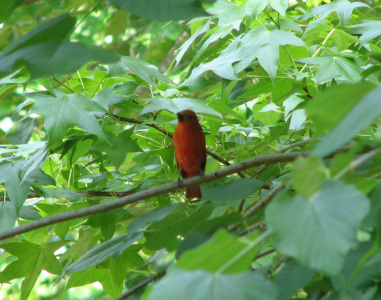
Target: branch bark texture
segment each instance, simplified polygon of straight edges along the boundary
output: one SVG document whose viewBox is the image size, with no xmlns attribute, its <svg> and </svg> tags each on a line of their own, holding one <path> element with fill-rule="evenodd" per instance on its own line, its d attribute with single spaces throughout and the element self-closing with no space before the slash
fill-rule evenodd
<svg viewBox="0 0 381 300">
<path fill-rule="evenodd" d="M 130 204 L 162 194 L 177 191 L 193 184 L 212 181 L 238 172 L 249 168 L 265 164 L 294 161 L 298 156 L 307 156 L 311 151 L 302 151 L 304 152 L 283 153 L 259 156 L 248 159 L 212 172 L 207 173 L 202 176 L 197 176 L 183 180 L 180 187 L 177 181 L 152 188 L 108 202 L 72 211 L 54 215 L 17 227 L 11 229 L 0 233 L 0 240 L 12 237 L 40 228 L 54 224 L 95 214 L 102 213 Z"/>
</svg>

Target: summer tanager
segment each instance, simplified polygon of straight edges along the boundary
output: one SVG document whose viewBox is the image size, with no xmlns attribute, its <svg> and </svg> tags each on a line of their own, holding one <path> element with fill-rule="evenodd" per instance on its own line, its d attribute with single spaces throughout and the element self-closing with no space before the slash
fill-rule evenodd
<svg viewBox="0 0 381 300">
<path fill-rule="evenodd" d="M 178 167 L 181 175 L 184 179 L 187 178 L 196 176 L 204 173 L 206 162 L 206 152 L 205 137 L 196 115 L 192 110 L 183 110 L 177 114 L 178 118 L 178 123 L 173 137 L 173 141 L 175 149 L 175 155 Z M 202 196 L 199 184 L 195 184 L 186 188 L 186 198 L 190 199 L 193 198 L 201 198 Z"/>
</svg>

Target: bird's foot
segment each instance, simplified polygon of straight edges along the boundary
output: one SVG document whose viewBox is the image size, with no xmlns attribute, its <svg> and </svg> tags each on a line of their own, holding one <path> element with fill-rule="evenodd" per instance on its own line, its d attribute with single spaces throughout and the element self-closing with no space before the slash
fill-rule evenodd
<svg viewBox="0 0 381 300">
<path fill-rule="evenodd" d="M 180 179 L 180 176 L 177 181 L 177 185 L 179 189 L 185 188 L 184 187 L 183 181 Z"/>
</svg>

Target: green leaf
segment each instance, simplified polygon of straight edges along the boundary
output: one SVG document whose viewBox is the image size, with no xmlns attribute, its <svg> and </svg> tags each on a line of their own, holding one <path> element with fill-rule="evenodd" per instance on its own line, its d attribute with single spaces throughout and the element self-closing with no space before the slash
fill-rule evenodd
<svg viewBox="0 0 381 300">
<path fill-rule="evenodd" d="M 205 104 L 208 103 L 201 100 L 189 98 L 175 98 L 171 99 L 167 98 L 151 98 L 142 100 L 148 101 L 152 103 L 143 108 L 140 114 L 141 115 L 153 112 L 156 112 L 160 110 L 165 109 L 171 112 L 176 114 L 180 111 L 187 109 L 191 109 L 197 113 L 203 113 L 217 116 L 222 117 L 220 113 L 211 107 Z"/>
<path fill-rule="evenodd" d="M 176 210 L 164 218 L 150 226 L 144 233 L 146 239 L 145 248 L 151 250 L 159 250 L 165 247 L 170 252 L 175 251 L 179 241 L 179 236 L 185 236 L 195 227 L 210 217 L 213 207 L 209 204 L 208 204 L 199 208 L 197 207 L 189 207 Z"/>
<path fill-rule="evenodd" d="M 231 80 L 239 80 L 237 74 L 243 70 L 256 58 L 269 75 L 274 82 L 278 68 L 279 54 L 279 46 L 284 45 L 288 45 L 305 46 L 305 43 L 291 32 L 279 30 L 275 30 L 269 31 L 261 26 L 250 31 L 243 36 L 239 36 L 232 41 L 221 53 L 216 59 L 202 64 L 198 67 L 194 68 L 189 78 L 184 84 L 188 84 L 206 71 L 210 70 L 220 77 Z"/>
<path fill-rule="evenodd" d="M 103 235 L 106 240 L 108 240 L 112 237 L 114 233 L 116 228 L 116 224 L 121 221 L 126 220 L 132 217 L 132 215 L 126 210 L 122 208 L 118 208 L 111 211 L 110 211 L 92 216 L 90 216 L 88 220 L 88 224 L 93 227 L 101 227 L 101 230 Z"/>
<path fill-rule="evenodd" d="M 202 6 L 200 1 L 192 0 L 168 0 L 164 1 L 148 0 L 143 1 L 127 0 L 107 0 L 112 4 L 118 7 L 121 7 L 132 13 L 137 15 L 148 19 L 162 22 L 166 22 L 174 20 L 183 20 L 201 16 L 205 16 L 207 15 Z"/>
<path fill-rule="evenodd" d="M 102 106 L 106 111 L 110 106 L 125 100 L 127 98 L 122 95 L 116 94 L 112 94 L 112 93 L 115 88 L 115 84 L 114 86 L 104 89 L 93 97 L 92 100 Z"/>
<path fill-rule="evenodd" d="M 99 281 L 103 281 L 104 278 L 109 276 L 108 270 L 104 269 L 101 269 L 95 266 L 92 267 L 85 270 L 81 271 L 71 274 L 67 284 L 67 288 L 69 288 L 81 286 L 95 282 Z"/>
<path fill-rule="evenodd" d="M 21 299 L 27 299 L 42 269 L 44 269 L 54 274 L 59 274 L 61 271 L 61 266 L 54 253 L 58 249 L 64 245 L 67 241 L 61 241 L 49 243 L 42 245 L 33 244 L 24 240 L 20 243 L 12 243 L 1 245 L 1 248 L 18 257 L 18 259 L 6 267 L 3 272 L 3 275 L 9 280 L 14 278 L 25 277 L 21 285 Z"/>
<path fill-rule="evenodd" d="M 67 267 L 64 271 L 66 273 L 72 273 L 84 270 L 93 266 L 103 261 L 111 256 L 119 256 L 121 253 L 135 242 L 141 239 L 143 230 L 139 231 L 120 235 L 105 242 L 92 249 L 87 252 L 77 260 Z"/>
<path fill-rule="evenodd" d="M 348 112 L 352 110 L 355 105 L 368 93 L 374 88 L 374 85 L 368 82 L 363 82 L 355 85 L 343 84 L 335 86 L 325 90 L 321 93 L 317 95 L 314 101 L 310 101 L 306 106 L 306 110 L 308 117 L 312 120 L 317 133 L 320 136 L 326 133 L 343 119 Z"/>
<path fill-rule="evenodd" d="M 239 30 L 239 27 L 243 20 L 244 14 L 245 13 L 244 8 L 244 4 L 241 8 L 238 3 L 227 1 L 222 0 L 218 0 L 212 7 L 207 10 L 209 14 L 218 16 L 218 25 L 224 27 L 226 26 L 234 28 L 235 30 Z"/>
<path fill-rule="evenodd" d="M 5 183 L 5 186 L 10 199 L 16 209 L 17 215 L 21 207 L 25 201 L 28 195 L 30 186 L 30 182 L 24 181 L 23 183 L 21 179 L 20 173 L 24 165 L 20 162 L 12 163 L 8 162 L 0 165 L 0 182 Z"/>
<path fill-rule="evenodd" d="M 232 236 L 224 230 L 220 230 L 209 240 L 198 248 L 184 252 L 174 268 L 180 268 L 184 270 L 194 271 L 200 269 L 218 273 L 238 273 L 250 270 L 252 261 L 258 253 L 260 243 L 264 237 L 256 235 L 247 236 L 245 239 L 240 239 Z M 224 249 L 224 251 L 220 251 L 220 249 Z"/>
<path fill-rule="evenodd" d="M 56 96 L 44 93 L 38 93 L 30 94 L 27 96 L 35 101 L 32 108 L 32 111 L 45 117 L 44 126 L 49 136 L 49 144 L 51 145 L 61 140 L 65 135 L 68 129 L 77 126 L 89 132 L 99 136 L 106 140 L 108 139 L 99 124 L 95 116 L 100 113 L 106 112 L 104 108 L 90 99 L 78 94 L 66 94 L 57 90 L 56 92 L 55 90 Z"/>
<path fill-rule="evenodd" d="M 364 221 L 364 226 L 368 227 L 369 226 L 373 226 L 377 228 L 381 228 L 381 221 L 379 217 L 381 213 L 381 201 L 379 201 L 379 200 L 381 196 L 381 184 L 378 184 L 375 189 L 374 189 L 370 195 L 370 199 L 371 205 L 370 212 L 367 216 Z"/>
<path fill-rule="evenodd" d="M 42 192 L 42 196 L 46 198 L 50 198 L 63 199 L 75 202 L 76 201 L 80 200 L 80 199 L 85 197 L 86 196 L 82 193 L 79 193 L 72 190 L 64 189 L 43 189 Z"/>
<path fill-rule="evenodd" d="M 356 248 L 349 252 L 347 256 L 343 267 L 340 272 L 336 276 L 332 277 L 332 283 L 337 290 L 344 291 L 352 291 L 355 289 L 367 286 L 372 285 L 374 276 L 378 276 L 377 273 L 381 266 L 381 257 L 376 248 L 377 246 L 371 242 L 365 242 L 367 243 L 362 243 Z"/>
<path fill-rule="evenodd" d="M 126 130 L 116 136 L 110 133 L 104 133 L 107 138 L 107 142 L 104 140 L 100 140 L 95 143 L 89 150 L 98 151 L 107 153 L 108 156 L 112 164 L 118 169 L 125 160 L 127 153 L 134 152 L 141 152 L 143 151 L 136 142 L 135 140 L 131 139 L 132 130 Z"/>
<path fill-rule="evenodd" d="M 122 56 L 120 60 L 117 64 L 113 65 L 111 69 L 110 74 L 119 73 L 124 73 L 132 71 L 143 80 L 151 86 L 155 85 L 154 79 L 160 81 L 164 81 L 173 84 L 175 84 L 168 78 L 160 72 L 159 72 L 157 67 L 149 63 L 139 59 L 132 57 Z"/>
<path fill-rule="evenodd" d="M 263 184 L 263 182 L 258 180 L 252 179 L 238 179 L 227 184 L 223 184 L 209 185 L 202 189 L 203 200 L 208 200 L 212 201 L 214 205 L 224 205 L 228 204 L 233 205 L 238 202 L 233 200 L 241 200 L 252 194 L 252 193 L 260 188 Z"/>
<path fill-rule="evenodd" d="M 284 108 L 285 112 L 285 121 L 290 121 L 290 124 L 289 129 L 292 130 L 299 130 L 307 118 L 306 114 L 304 109 L 295 109 L 299 104 L 304 102 L 304 100 L 297 96 L 296 95 L 292 95 L 292 96 L 286 99 L 283 103 Z"/>
<path fill-rule="evenodd" d="M 5 231 L 14 227 L 17 217 L 17 216 L 14 204 L 10 202 L 4 202 L 0 203 L 0 232 L 1 232 Z"/>
<path fill-rule="evenodd" d="M 381 21 L 375 20 L 362 20 L 362 22 L 363 23 L 355 25 L 349 26 L 346 27 L 353 28 L 354 28 L 353 33 L 357 34 L 361 33 L 363 35 L 360 37 L 360 41 L 367 42 L 368 42 L 377 37 L 381 35 Z"/>
<path fill-rule="evenodd" d="M 176 64 L 178 64 L 180 62 L 184 55 L 187 50 L 196 39 L 196 38 L 210 30 L 210 24 L 211 23 L 207 22 L 201 26 L 197 29 L 195 33 L 193 33 L 191 37 L 188 39 L 180 46 L 176 56 Z"/>
<path fill-rule="evenodd" d="M 336 12 L 337 15 L 342 25 L 345 26 L 349 20 L 351 16 L 354 9 L 362 7 L 371 8 L 367 4 L 359 2 L 353 2 L 346 0 L 336 0 L 329 4 L 317 6 L 315 7 L 309 12 L 303 15 L 302 20 L 305 20 L 314 16 L 320 16 L 319 18 L 311 22 L 305 31 L 305 33 L 312 29 L 318 24 L 323 22 L 331 13 Z"/>
<path fill-rule="evenodd" d="M 0 3 L 0 23 L 2 23 L 11 15 L 12 11 L 23 4 L 26 0 L 10 0 L 8 1 L 4 1 Z"/>
<path fill-rule="evenodd" d="M 2 53 L 0 56 L 0 76 L 3 76 L 8 73 L 21 66 L 26 66 L 31 75 L 31 79 L 59 74 L 69 74 L 77 70 L 87 62 L 94 60 L 105 64 L 118 62 L 119 58 L 117 55 L 95 47 L 88 45 L 66 41 L 51 41 L 29 46 L 15 51 L 8 55 Z"/>
<path fill-rule="evenodd" d="M 282 252 L 309 267 L 332 275 L 339 272 L 344 262 L 345 256 L 357 243 L 356 238 L 356 232 L 369 210 L 369 201 L 362 193 L 352 186 L 330 180 L 326 180 L 321 189 L 308 200 L 298 195 L 292 196 L 286 192 L 281 192 L 270 204 L 266 210 L 266 219 L 276 247 Z"/>
<path fill-rule="evenodd" d="M 331 131 L 327 133 L 313 151 L 311 155 L 325 156 L 334 151 L 347 142 L 381 114 L 381 107 L 379 104 L 379 95 L 381 91 L 381 87 L 380 86 L 372 90 L 355 105 L 339 122 Z"/>
<path fill-rule="evenodd" d="M 44 161 L 39 161 L 36 165 L 33 161 L 33 157 L 30 157 L 29 160 L 20 160 L 16 162 L 7 162 L 0 164 L 0 182 L 5 183 L 5 186 L 10 199 L 15 208 L 15 211 L 18 216 L 20 210 L 26 199 L 29 193 L 31 182 L 36 180 L 41 173 L 45 175 L 39 168 Z M 25 171 L 28 171 L 28 174 L 25 174 Z"/>
<path fill-rule="evenodd" d="M 338 56 L 326 56 L 322 57 L 311 57 L 298 60 L 300 62 L 310 64 L 315 64 L 319 65 L 316 75 L 316 80 L 315 78 L 317 84 L 322 84 L 332 80 L 333 79 L 338 79 L 336 80 L 345 79 L 352 83 L 358 83 L 361 79 L 361 74 L 362 70 L 359 66 L 348 59 L 344 57 Z"/>
<path fill-rule="evenodd" d="M 20 218 L 27 220 L 37 220 L 42 218 L 41 216 L 36 209 L 25 206 L 22 206 L 19 213 Z"/>
<path fill-rule="evenodd" d="M 68 14 L 64 14 L 59 16 L 44 23 L 30 31 L 30 32 L 19 39 L 10 46 L 3 51 L 1 55 L 8 55 L 18 50 L 43 43 L 64 40 L 72 30 L 75 26 L 76 20 L 75 18 L 68 15 Z"/>
<path fill-rule="evenodd" d="M 69 34 L 73 30 L 76 19 L 68 15 L 64 14 L 41 25 L 34 29 L 7 48 L 0 55 L 0 77 L 8 73 L 21 66 L 26 66 L 31 74 L 31 78 L 43 77 L 58 74 L 66 74 L 74 72 L 81 66 L 87 62 L 92 60 L 96 60 L 102 63 L 109 63 L 116 62 L 120 59 L 117 55 L 110 53 L 98 48 L 80 43 L 74 43 L 66 40 Z"/>
<path fill-rule="evenodd" d="M 81 256 L 88 251 L 91 246 L 93 236 L 89 229 L 85 231 L 83 230 L 79 232 L 79 236 L 74 245 L 69 248 L 65 253 L 64 252 L 60 258 L 60 259 L 63 263 L 65 260 L 72 259 L 77 259 Z"/>
<path fill-rule="evenodd" d="M 262 94 L 270 93 L 274 88 L 274 86 L 271 80 L 267 79 L 268 80 L 262 80 L 254 84 L 249 88 L 242 94 L 239 95 L 239 99 L 244 98 L 254 98 Z"/>
<path fill-rule="evenodd" d="M 268 0 L 270 5 L 284 17 L 286 13 L 287 7 L 288 9 L 289 1 L 287 0 Z"/>
<path fill-rule="evenodd" d="M 328 171 L 320 158 L 315 156 L 304 158 L 300 157 L 295 161 L 295 165 L 292 171 L 292 182 L 296 192 L 305 198 L 309 198 L 315 194 L 321 187 L 324 181 L 328 175 Z"/>
<path fill-rule="evenodd" d="M 127 272 L 129 268 L 140 267 L 145 263 L 141 256 L 137 253 L 141 248 L 138 244 L 136 248 L 132 246 L 124 251 L 119 257 L 111 260 L 109 266 L 110 273 L 112 284 L 115 288 L 116 292 L 115 297 L 121 294 L 123 290 L 123 283 L 125 279 Z"/>
<path fill-rule="evenodd" d="M 173 211 L 183 206 L 183 205 L 179 203 L 177 204 L 169 205 L 157 208 L 141 216 L 129 224 L 128 224 L 127 228 L 129 232 L 133 233 L 138 231 L 144 228 L 148 224 L 153 222 L 157 222 L 163 219 L 169 214 Z"/>
<path fill-rule="evenodd" d="M 286 300 L 291 299 L 294 294 L 301 288 L 311 280 L 315 272 L 308 268 L 298 263 L 294 260 L 288 259 L 282 267 L 279 273 L 275 277 L 275 282 L 280 295 L 280 300 Z"/>
<path fill-rule="evenodd" d="M 179 269 L 175 269 L 170 272 L 154 286 L 147 298 L 149 300 L 176 299 L 189 300 L 194 300 L 197 294 L 197 299 L 220 300 L 240 299 L 245 300 L 270 300 L 277 299 L 277 292 L 272 283 L 260 274 L 255 272 L 247 272 L 235 274 L 231 274 L 211 273 L 203 270 L 191 271 L 186 271 Z"/>
</svg>

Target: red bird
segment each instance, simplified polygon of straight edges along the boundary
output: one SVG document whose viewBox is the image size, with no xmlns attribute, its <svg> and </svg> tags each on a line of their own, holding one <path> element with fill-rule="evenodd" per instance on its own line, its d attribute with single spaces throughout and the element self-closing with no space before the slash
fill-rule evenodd
<svg viewBox="0 0 381 300">
<path fill-rule="evenodd" d="M 181 175 L 184 179 L 187 178 L 196 176 L 204 173 L 206 162 L 206 150 L 205 137 L 196 115 L 192 110 L 183 110 L 177 114 L 178 118 L 178 123 L 173 137 L 173 141 L 175 149 L 175 155 L 178 167 Z M 186 198 L 190 199 L 193 198 L 201 198 L 202 196 L 199 184 L 195 184 L 186 188 Z"/>
</svg>

